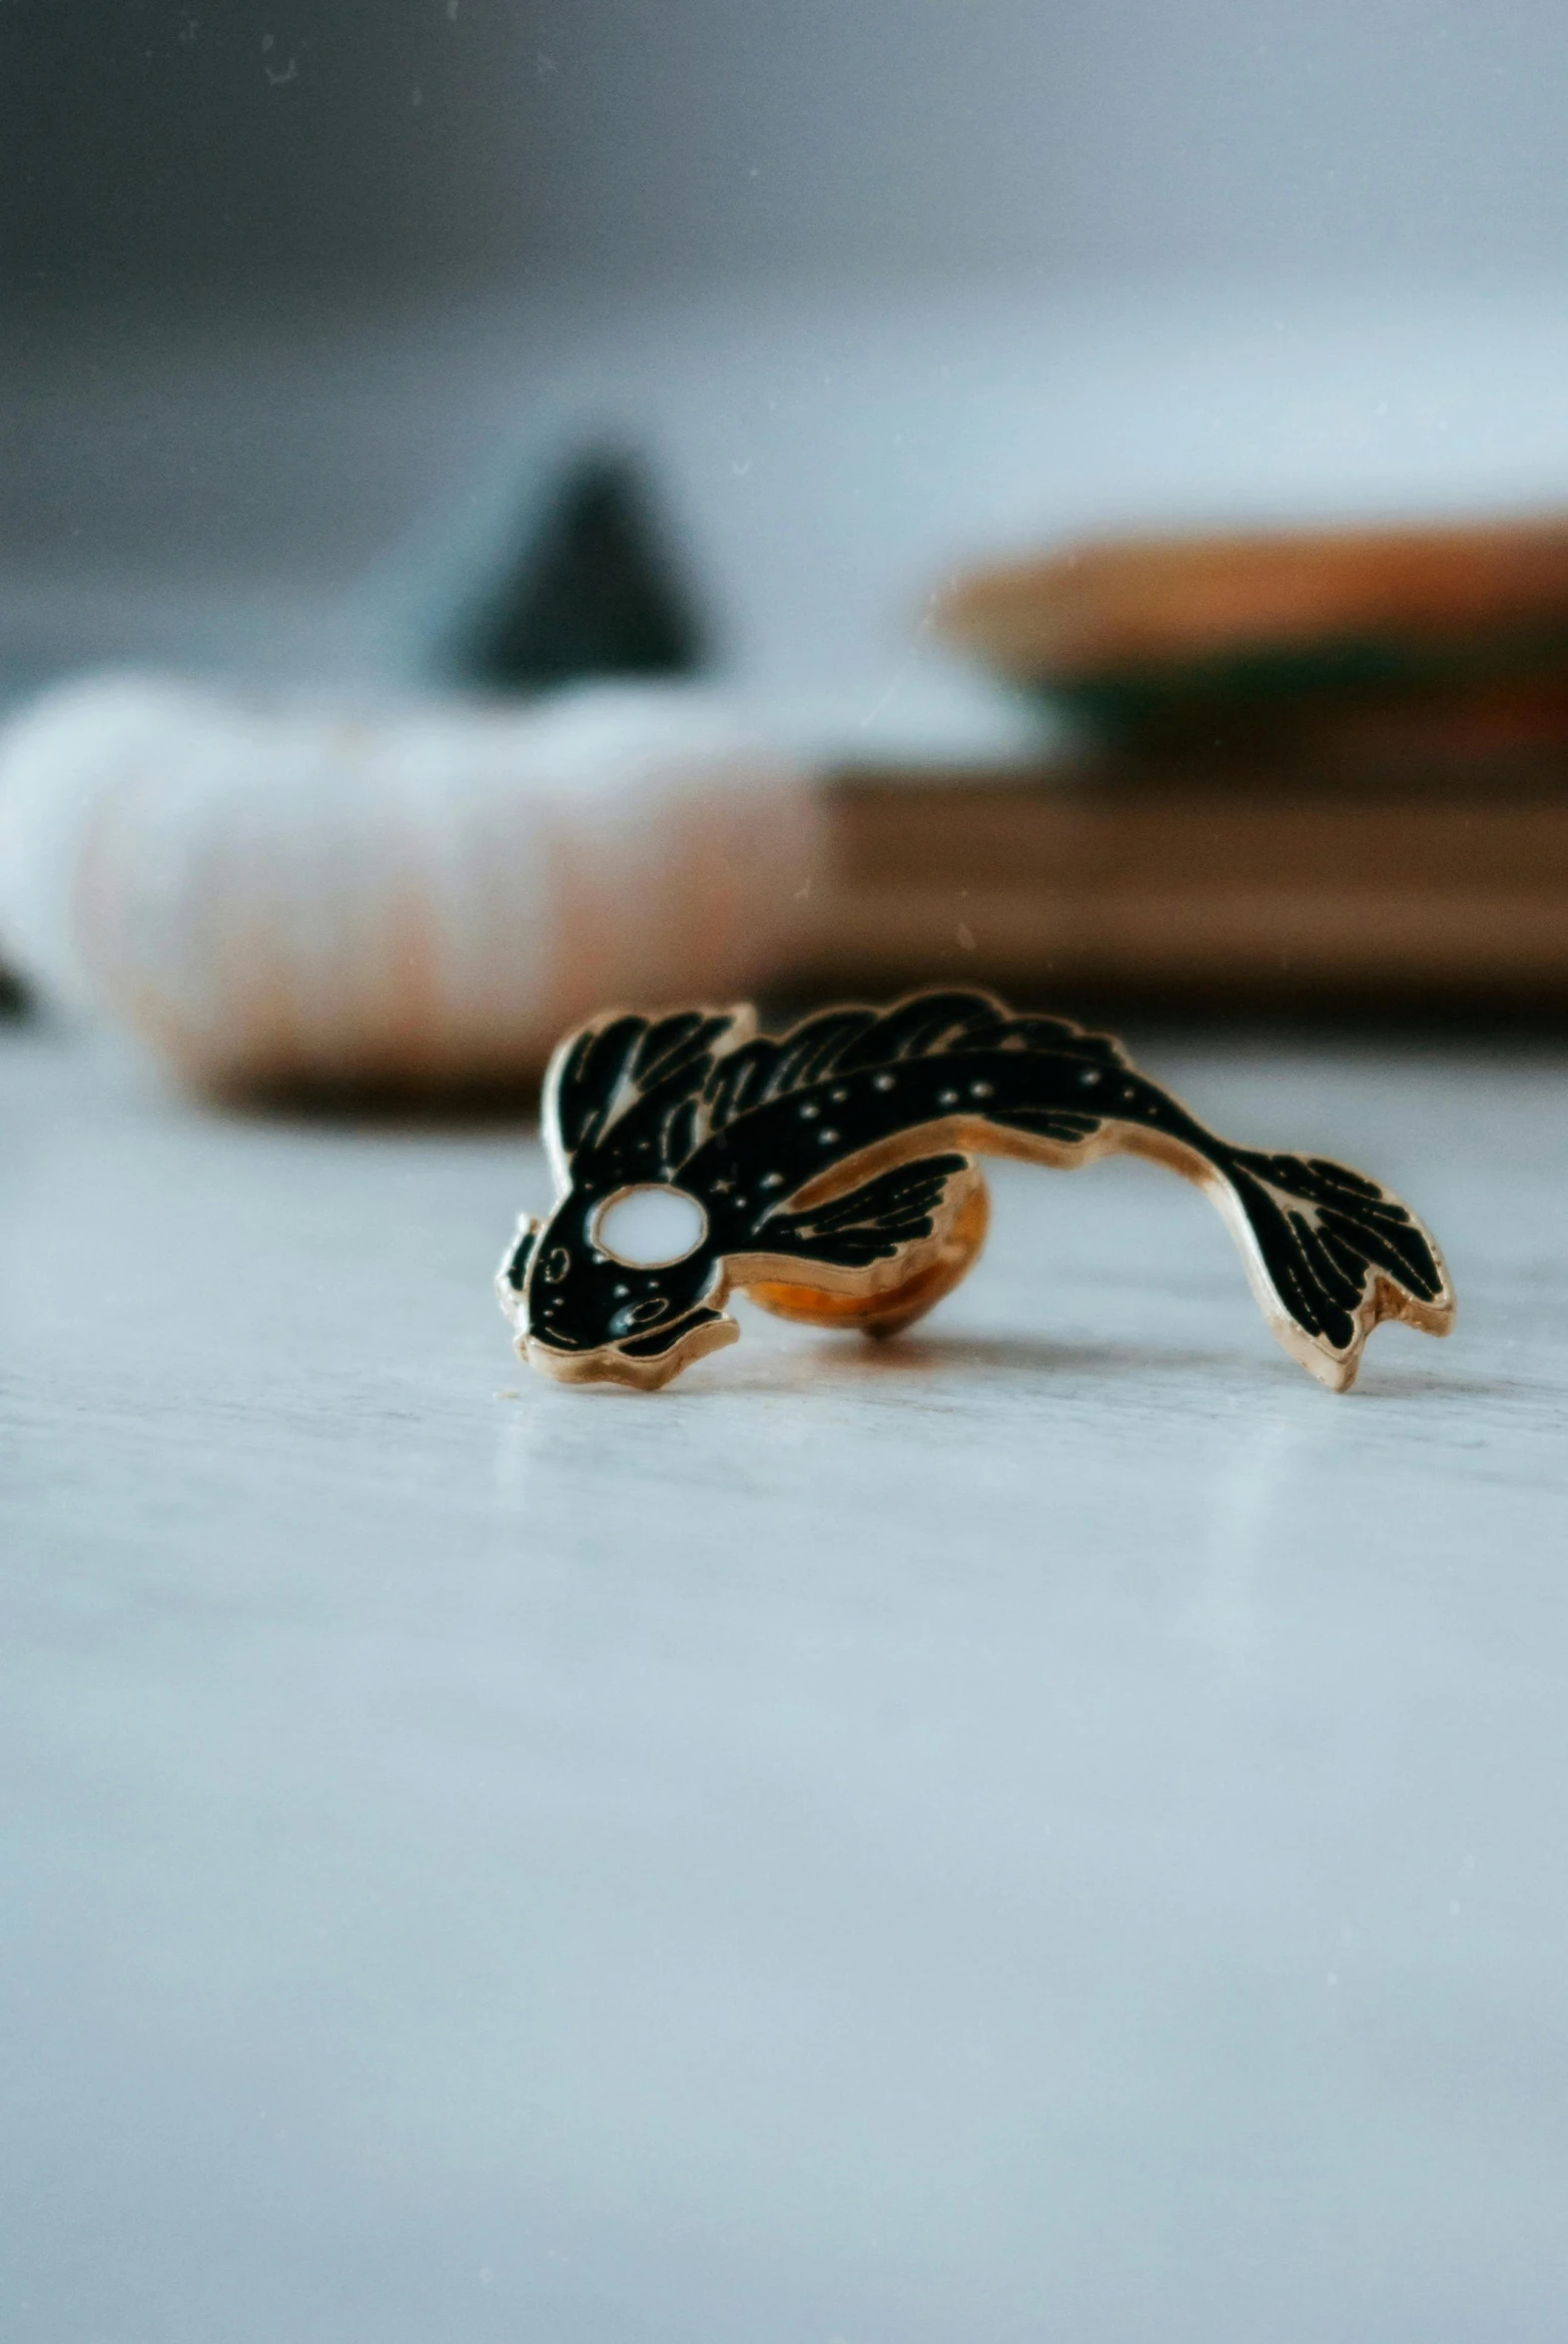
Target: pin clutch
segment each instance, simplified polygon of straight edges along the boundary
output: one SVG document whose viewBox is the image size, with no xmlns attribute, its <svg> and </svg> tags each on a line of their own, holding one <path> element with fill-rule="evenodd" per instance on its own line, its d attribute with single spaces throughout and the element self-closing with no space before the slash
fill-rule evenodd
<svg viewBox="0 0 1568 2344">
<path fill-rule="evenodd" d="M 778 1316 L 885 1336 L 911 1324 L 961 1280 L 984 1242 L 989 1206 L 976 1156 L 1006 1156 L 1067 1170 L 1119 1152 L 1154 1158 L 1205 1188 L 1231 1229 L 1256 1296 L 1281 1346 L 1330 1389 L 1350 1387 L 1369 1331 L 1386 1318 L 1445 1335 L 1454 1301 L 1438 1247 L 1413 1213 L 1373 1180 L 1328 1160 L 1254 1151 L 1221 1140 L 1133 1067 L 1118 1042 L 1052 1017 L 1014 1014 L 989 992 L 923 992 L 882 1011 L 852 1006 L 817 1013 L 778 1036 L 759 1034 L 750 1008 L 600 1017 L 560 1043 L 546 1077 L 542 1120 L 557 1192 L 548 1219 L 522 1218 L 496 1284 L 522 1356 L 557 1380 L 655 1387 L 740 1333 L 724 1302 L 737 1289 Z"/>
</svg>

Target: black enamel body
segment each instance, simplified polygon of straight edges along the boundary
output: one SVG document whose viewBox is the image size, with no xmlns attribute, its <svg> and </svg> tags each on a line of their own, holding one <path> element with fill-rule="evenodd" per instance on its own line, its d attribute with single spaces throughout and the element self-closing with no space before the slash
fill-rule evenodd
<svg viewBox="0 0 1568 2344">
<path fill-rule="evenodd" d="M 1293 1339 L 1350 1368 L 1370 1323 L 1397 1314 L 1439 1332 L 1451 1305 L 1440 1257 L 1420 1222 L 1374 1182 L 1327 1161 L 1242 1150 L 1208 1132 L 1175 1098 L 1132 1068 L 1117 1042 L 1054 1018 L 1018 1016 L 981 991 L 919 995 L 882 1013 L 858 1007 L 821 1013 L 779 1037 L 754 1035 L 748 1011 L 608 1018 L 563 1044 L 546 1089 L 546 1120 L 561 1194 L 546 1224 L 524 1229 L 502 1270 L 502 1289 L 529 1353 L 626 1363 L 629 1376 L 723 1319 L 723 1294 L 759 1260 L 846 1279 L 896 1257 L 938 1227 L 947 1186 L 978 1153 L 1008 1153 L 1067 1167 L 1120 1147 L 1158 1157 L 1210 1187 L 1230 1218 L 1277 1333 L 1316 1372 L 1323 1372 Z M 624 1189 L 667 1183 L 697 1198 L 707 1218 L 703 1242 L 678 1263 L 642 1269 L 610 1257 L 594 1239 L 599 1213 Z"/>
</svg>

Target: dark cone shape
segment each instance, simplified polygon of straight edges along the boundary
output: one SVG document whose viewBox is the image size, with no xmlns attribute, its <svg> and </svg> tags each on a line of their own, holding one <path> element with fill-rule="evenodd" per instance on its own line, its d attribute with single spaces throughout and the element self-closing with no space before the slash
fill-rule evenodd
<svg viewBox="0 0 1568 2344">
<path fill-rule="evenodd" d="M 464 681 L 494 690 L 530 692 L 593 676 L 689 675 L 704 664 L 705 643 L 675 565 L 666 556 L 637 464 L 621 455 L 605 454 L 585 458 L 567 473 L 535 537 L 514 567 L 483 597 L 453 650 L 453 666 Z"/>
</svg>

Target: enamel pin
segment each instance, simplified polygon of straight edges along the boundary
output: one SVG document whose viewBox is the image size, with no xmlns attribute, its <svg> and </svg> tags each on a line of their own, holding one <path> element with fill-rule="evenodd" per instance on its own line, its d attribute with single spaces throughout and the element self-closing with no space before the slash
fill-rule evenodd
<svg viewBox="0 0 1568 2344">
<path fill-rule="evenodd" d="M 1369 1330 L 1390 1317 L 1442 1336 L 1452 1324 L 1453 1298 L 1438 1247 L 1406 1207 L 1373 1181 L 1328 1160 L 1244 1150 L 1216 1137 L 1132 1066 L 1117 1042 L 1049 1016 L 1015 1015 L 987 991 L 922 992 L 883 1011 L 847 1006 L 813 1015 L 779 1036 L 760 1035 L 750 1008 L 597 1018 L 558 1046 L 545 1081 L 543 1116 L 557 1198 L 547 1221 L 523 1217 L 496 1284 L 522 1356 L 557 1380 L 657 1387 L 741 1331 L 723 1305 L 735 1289 L 787 1319 L 887 1336 L 911 1324 L 960 1281 L 983 1244 L 989 1203 L 975 1156 L 999 1154 L 1067 1170 L 1122 1151 L 1155 1159 L 1204 1187 L 1229 1225 L 1264 1313 L 1283 1348 L 1332 1390 L 1350 1387 Z"/>
</svg>

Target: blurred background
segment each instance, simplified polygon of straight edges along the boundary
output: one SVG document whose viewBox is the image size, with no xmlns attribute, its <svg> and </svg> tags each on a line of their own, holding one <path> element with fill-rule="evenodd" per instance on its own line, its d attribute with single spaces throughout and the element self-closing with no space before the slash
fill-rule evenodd
<svg viewBox="0 0 1568 2344">
<path fill-rule="evenodd" d="M 33 2344 L 1554 2344 L 1564 2331 L 1565 1747 L 1563 1053 L 1502 1039 L 1568 1005 L 1568 8 L 1518 0 L 0 0 L 0 950 L 31 1005 L 0 1040 L 0 1754 L 8 1803 L 0 1932 L 0 2331 Z M 1431 1219 L 1464 1296 L 1454 1345 L 1380 1336 L 1356 1403 L 1317 1393 L 1254 1320 L 1223 1232 L 1174 1178 L 1131 1164 L 1060 1183 L 1003 1164 L 991 1257 L 927 1338 L 851 1353 L 771 1321 L 664 1400 L 556 1391 L 512 1360 L 487 1281 L 520 1207 L 546 1207 L 550 1169 L 520 1128 L 545 1051 L 596 1008 L 756 997 L 766 1010 L 959 976 L 1113 1026 L 1222 1130 L 1363 1163 Z M 203 1098 L 354 1091 L 352 1117 L 186 1112 L 71 1022 L 124 1029 Z M 516 1119 L 483 1131 L 442 1118 L 481 1085 Z"/>
<path fill-rule="evenodd" d="M 12 0 L 0 22 L 8 130 L 0 146 L 0 260 L 5 300 L 0 658 L 13 689 L 83 657 L 227 658 L 260 667 L 392 660 L 398 565 L 460 547 L 473 510 L 517 496 L 564 445 L 609 434 L 645 450 L 731 671 L 791 690 L 865 695 L 862 715 L 894 681 L 927 597 L 953 564 L 1091 527 L 1530 505 L 1568 495 L 1568 184 L 1561 167 L 1568 23 L 1542 0 L 1502 0 L 1482 11 L 1382 0 L 1026 4 L 1026 0 L 800 0 L 786 10 L 719 0 L 354 0 L 221 11 L 183 0 Z"/>
<path fill-rule="evenodd" d="M 1105 0 L 1093 7 L 1008 0 L 286 0 L 239 12 L 172 0 L 12 0 L 0 20 L 7 132 L 0 144 L 0 268 L 8 324 L 0 370 L 0 693 L 13 708 L 40 684 L 104 663 L 287 686 L 407 690 L 460 674 L 481 619 L 504 635 L 586 478 L 641 567 L 653 636 L 737 695 L 764 742 L 825 774 L 1037 772 L 1077 739 L 1020 674 L 952 643 L 940 610 L 957 576 L 1103 534 L 1532 518 L 1568 505 L 1568 181 L 1561 169 L 1568 21 L 1538 0 L 1466 10 L 1403 0 Z M 854 911 L 802 949 L 801 981 L 889 983 L 945 968 L 1114 993 L 1122 947 L 1042 947 L 1043 877 L 1030 901 L 980 917 Z M 1490 910 L 1437 992 L 1557 999 L 1567 981 L 1568 852 L 1535 755 L 1527 820 L 1486 846 Z M 1434 991 L 1432 954 L 1420 974 L 1336 963 L 1319 994 Z M 834 866 L 898 888 L 874 808 Z M 1526 967 L 1493 965 L 1524 872 L 1535 890 Z M 469 659 L 467 681 L 548 681 L 534 629 L 510 676 Z M 1298 852 L 1311 811 L 1262 849 L 1267 878 Z M 1320 850 L 1330 869 L 1387 849 L 1336 832 Z M 1254 979 L 1181 968 L 1177 981 L 1228 996 Z M 1425 893 L 1463 892 L 1449 840 Z M 1563 674 L 1568 585 L 1557 585 L 1552 658 Z M 961 856 L 969 817 L 954 812 L 934 856 Z M 1141 946 L 1136 984 L 1162 983 L 1161 953 Z M 996 892 L 993 867 L 953 883 Z"/>
</svg>

